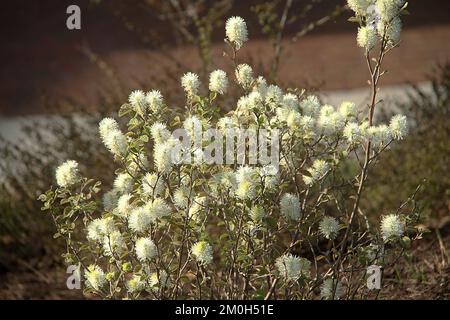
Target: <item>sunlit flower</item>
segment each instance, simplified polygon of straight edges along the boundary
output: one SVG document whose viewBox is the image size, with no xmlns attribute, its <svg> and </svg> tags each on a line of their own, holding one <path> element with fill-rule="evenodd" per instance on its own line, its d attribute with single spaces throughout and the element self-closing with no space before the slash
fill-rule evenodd
<svg viewBox="0 0 450 320">
<path fill-rule="evenodd" d="M 197 95 L 200 85 L 200 81 L 198 75 L 194 73 L 190 72 L 187 72 L 181 79 L 181 84 L 187 95 L 191 97 Z"/>
<path fill-rule="evenodd" d="M 403 115 L 397 115 L 393 117 L 392 116 L 389 127 L 392 137 L 397 140 L 401 140 L 402 139 L 407 135 L 408 131 L 408 125 L 407 118 Z"/>
<path fill-rule="evenodd" d="M 136 90 L 131 93 L 128 100 L 129 100 L 130 105 L 131 104 L 135 111 L 143 115 L 147 112 L 147 107 L 146 96 L 144 92 L 140 90 Z"/>
<path fill-rule="evenodd" d="M 303 115 L 314 117 L 316 117 L 320 111 L 320 102 L 317 96 L 313 95 L 309 95 L 304 99 L 300 102 L 300 107 Z"/>
<path fill-rule="evenodd" d="M 121 173 L 119 174 L 118 174 L 114 181 L 114 189 L 118 191 L 123 194 L 127 193 L 131 193 L 133 190 L 133 186 L 134 182 L 132 177 L 127 173 Z"/>
<path fill-rule="evenodd" d="M 372 26 L 363 26 L 358 29 L 357 40 L 358 46 L 364 48 L 368 51 L 369 51 L 376 45 L 378 38 L 377 32 L 375 28 Z"/>
<path fill-rule="evenodd" d="M 402 236 L 404 232 L 404 224 L 401 220 L 399 216 L 395 214 L 390 214 L 386 216 L 383 216 L 381 223 L 381 231 L 383 239 L 386 241 L 392 238 L 397 238 Z"/>
<path fill-rule="evenodd" d="M 168 140 L 171 136 L 170 132 L 167 128 L 165 124 L 159 122 L 156 122 L 151 126 L 150 130 L 151 136 L 157 145 L 158 144 Z"/>
<path fill-rule="evenodd" d="M 344 101 L 340 106 L 339 111 L 341 114 L 345 119 L 352 118 L 357 116 L 357 111 L 358 111 L 355 103 L 347 101 Z"/>
<path fill-rule="evenodd" d="M 228 19 L 226 23 L 226 36 L 229 41 L 234 44 L 235 47 L 238 51 L 247 40 L 248 42 L 248 32 L 246 23 L 244 19 L 240 17 L 235 16 Z"/>
<path fill-rule="evenodd" d="M 94 241 L 98 241 L 102 239 L 104 235 L 103 236 L 102 227 L 102 223 L 101 219 L 96 219 L 92 221 L 87 225 L 87 236 L 88 240 Z"/>
<path fill-rule="evenodd" d="M 137 275 L 133 275 L 133 277 L 129 280 L 128 280 L 126 284 L 129 293 L 138 293 L 145 289 L 145 283 L 141 278 L 141 276 Z"/>
<path fill-rule="evenodd" d="M 344 136 L 350 144 L 351 143 L 361 142 L 363 136 L 361 133 L 360 127 L 357 123 L 351 122 L 345 126 L 343 133 Z"/>
<path fill-rule="evenodd" d="M 189 202 L 190 192 L 190 191 L 187 187 L 183 186 L 177 188 L 174 194 L 174 204 L 179 208 L 183 209 L 187 207 Z"/>
<path fill-rule="evenodd" d="M 56 179 L 58 186 L 63 187 L 69 187 L 78 182 L 80 179 L 79 171 L 77 162 L 73 160 L 69 160 L 60 165 L 56 170 Z"/>
<path fill-rule="evenodd" d="M 354 11 L 356 13 L 360 15 L 365 15 L 369 6 L 372 4 L 373 0 L 347 0 L 347 3 L 350 9 Z"/>
<path fill-rule="evenodd" d="M 136 255 L 138 259 L 142 262 L 146 262 L 151 260 L 157 256 L 158 252 L 157 253 L 157 248 L 154 242 L 149 238 L 139 238 L 136 242 L 135 249 Z"/>
<path fill-rule="evenodd" d="M 207 265 L 211 263 L 213 258 L 212 253 L 212 248 L 208 243 L 204 241 L 202 241 L 195 243 L 192 247 L 191 252 L 198 262 L 202 264 Z"/>
<path fill-rule="evenodd" d="M 214 70 L 210 75 L 209 87 L 210 91 L 215 92 L 221 94 L 225 94 L 227 90 L 228 86 L 228 81 L 227 74 L 222 70 Z"/>
<path fill-rule="evenodd" d="M 241 64 L 236 67 L 235 75 L 239 85 L 241 85 L 244 89 L 248 89 L 251 85 L 254 79 L 253 78 L 253 71 L 251 67 L 249 65 L 245 64 Z"/>
<path fill-rule="evenodd" d="M 161 109 L 164 103 L 164 100 L 162 95 L 160 91 L 156 90 L 152 90 L 146 94 L 145 99 L 146 102 L 152 111 L 156 113 L 157 112 Z"/>
<path fill-rule="evenodd" d="M 87 285 L 95 290 L 99 290 L 104 286 L 106 282 L 106 278 L 104 273 L 102 269 L 97 265 L 90 265 L 87 269 L 85 275 Z"/>
<path fill-rule="evenodd" d="M 133 204 L 131 202 L 132 195 L 128 193 L 121 196 L 118 200 L 117 206 L 117 210 L 119 213 L 120 214 L 124 216 L 128 216 L 133 209 L 135 208 Z"/>
<path fill-rule="evenodd" d="M 255 91 L 259 93 L 263 100 L 264 100 L 266 95 L 268 86 L 267 87 L 267 82 L 265 78 L 261 76 L 259 76 L 254 82 L 253 91 Z"/>
<path fill-rule="evenodd" d="M 142 182 L 142 187 L 143 191 L 146 195 L 153 196 L 161 196 L 164 191 L 164 185 L 163 178 L 158 176 L 156 173 L 148 173 L 143 177 Z"/>
<path fill-rule="evenodd" d="M 118 156 L 122 156 L 126 155 L 128 145 L 126 136 L 119 130 L 113 130 L 109 132 L 105 138 L 104 143 L 111 153 Z"/>
<path fill-rule="evenodd" d="M 119 126 L 116 120 L 112 118 L 105 118 L 99 122 L 99 131 L 102 141 L 106 141 L 107 136 L 108 136 L 111 131 L 119 130 Z"/>
<path fill-rule="evenodd" d="M 267 89 L 266 95 L 265 96 L 265 100 L 266 104 L 270 106 L 272 108 L 276 108 L 276 107 L 281 105 L 283 100 L 283 93 L 282 89 L 275 85 L 270 85 Z"/>
</svg>

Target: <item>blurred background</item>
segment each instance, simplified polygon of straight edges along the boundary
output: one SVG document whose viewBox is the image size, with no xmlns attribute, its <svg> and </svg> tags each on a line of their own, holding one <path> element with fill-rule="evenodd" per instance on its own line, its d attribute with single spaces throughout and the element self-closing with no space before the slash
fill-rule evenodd
<svg viewBox="0 0 450 320">
<path fill-rule="evenodd" d="M 324 102 L 335 104 L 351 99 L 363 108 L 368 97 L 368 71 L 362 52 L 356 45 L 356 24 L 347 21 L 351 15 L 344 0 L 215 0 L 86 0 L 82 1 L 50 0 L 30 1 L 2 1 L 0 25 L 0 34 L 3 39 L 0 58 L 0 299 L 41 299 L 82 298 L 81 291 L 67 291 L 65 268 L 60 255 L 64 244 L 52 239 L 53 229 L 49 217 L 42 214 L 36 198 L 54 182 L 53 168 L 65 158 L 77 159 L 88 176 L 100 177 L 107 186 L 112 180 L 111 162 L 97 136 L 96 125 L 102 116 L 114 114 L 132 90 L 158 89 L 172 105 L 183 104 L 178 78 L 187 71 L 198 72 L 205 83 L 209 72 L 219 67 L 227 71 L 232 70 L 228 59 L 223 57 L 224 20 L 233 15 L 243 16 L 249 25 L 250 41 L 239 53 L 239 60 L 253 65 L 256 72 L 286 87 L 304 88 L 319 95 Z M 410 137 L 383 156 L 376 174 L 370 178 L 365 199 L 366 210 L 377 216 L 395 208 L 421 184 L 421 190 L 417 198 L 424 213 L 424 224 L 430 231 L 408 260 L 387 274 L 385 298 L 449 298 L 450 196 L 450 147 L 449 136 L 450 94 L 450 2 L 446 0 L 411 0 L 408 7 L 409 15 L 403 16 L 404 27 L 401 44 L 386 57 L 385 66 L 389 73 L 382 78 L 382 106 L 377 115 L 380 122 L 394 112 L 402 112 L 412 119 L 413 127 Z M 68 30 L 66 9 L 71 3 L 81 7 L 81 30 Z"/>
</svg>

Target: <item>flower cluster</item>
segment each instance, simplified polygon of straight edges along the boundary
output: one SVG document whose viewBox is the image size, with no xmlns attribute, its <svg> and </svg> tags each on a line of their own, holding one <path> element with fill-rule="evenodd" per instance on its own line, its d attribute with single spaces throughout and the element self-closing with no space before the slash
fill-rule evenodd
<svg viewBox="0 0 450 320">
<path fill-rule="evenodd" d="M 406 1 L 402 0 L 348 0 L 347 2 L 350 9 L 354 11 L 361 24 L 357 36 L 357 42 L 360 47 L 364 48 L 368 51 L 372 50 L 375 45 L 380 41 L 385 41 L 391 45 L 395 45 L 399 42 L 402 26 L 400 15 L 402 11 L 406 6 Z"/>
</svg>

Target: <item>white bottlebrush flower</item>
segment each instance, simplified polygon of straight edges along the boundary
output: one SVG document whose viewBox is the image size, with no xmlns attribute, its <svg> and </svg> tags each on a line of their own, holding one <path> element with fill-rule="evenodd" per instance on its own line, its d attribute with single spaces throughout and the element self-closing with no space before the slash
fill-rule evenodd
<svg viewBox="0 0 450 320">
<path fill-rule="evenodd" d="M 392 137 L 397 140 L 401 140 L 402 139 L 407 135 L 408 131 L 408 127 L 407 118 L 403 115 L 397 115 L 393 117 L 392 117 L 390 121 L 389 128 L 391 132 Z"/>
<path fill-rule="evenodd" d="M 90 265 L 87 269 L 85 274 L 86 284 L 91 288 L 98 291 L 106 284 L 106 278 L 105 274 L 101 268 L 97 265 Z"/>
<path fill-rule="evenodd" d="M 390 214 L 386 216 L 383 216 L 381 223 L 381 231 L 383 239 L 386 241 L 392 238 L 397 238 L 402 236 L 404 232 L 405 227 L 399 216 L 395 214 Z"/>
<path fill-rule="evenodd" d="M 294 110 L 291 110 L 288 114 L 286 118 L 286 122 L 289 129 L 294 130 L 300 128 L 301 124 L 301 114 L 298 112 Z"/>
<path fill-rule="evenodd" d="M 299 109 L 299 102 L 298 98 L 295 94 L 291 93 L 288 93 L 283 96 L 282 104 L 284 108 L 291 110 L 298 111 Z"/>
<path fill-rule="evenodd" d="M 190 192 L 189 188 L 185 187 L 186 186 L 182 186 L 178 188 L 177 188 L 175 192 L 174 193 L 174 202 L 175 206 L 181 209 L 186 209 L 189 203 Z"/>
<path fill-rule="evenodd" d="M 316 122 L 315 121 L 311 116 L 302 116 L 300 120 L 300 127 L 305 134 L 304 138 L 308 137 L 309 135 L 313 135 Z"/>
<path fill-rule="evenodd" d="M 135 207 L 134 206 L 131 202 L 132 195 L 128 193 L 123 195 L 118 199 L 117 208 L 118 213 L 123 216 L 128 216 Z"/>
<path fill-rule="evenodd" d="M 222 70 L 216 70 L 210 73 L 209 87 L 210 91 L 215 92 L 221 94 L 225 94 L 227 90 L 228 86 L 228 78 L 226 73 Z"/>
<path fill-rule="evenodd" d="M 228 19 L 226 23 L 226 36 L 228 40 L 234 45 L 235 49 L 239 50 L 246 41 L 248 41 L 248 32 L 246 23 L 243 18 L 234 16 Z"/>
<path fill-rule="evenodd" d="M 131 93 L 128 100 L 130 104 L 131 104 L 135 111 L 143 115 L 147 112 L 147 107 L 146 96 L 144 92 L 140 90 L 136 90 Z"/>
<path fill-rule="evenodd" d="M 111 153 L 117 156 L 125 156 L 127 152 L 127 149 L 128 145 L 126 136 L 119 130 L 113 130 L 109 132 L 108 133 L 104 141 L 105 146 L 106 146 Z"/>
<path fill-rule="evenodd" d="M 296 281 L 303 277 L 307 278 L 310 274 L 310 269 L 311 263 L 307 259 L 298 257 L 291 254 L 284 254 L 276 260 L 275 264 L 280 275 L 284 280 L 289 281 Z"/>
<path fill-rule="evenodd" d="M 322 236 L 324 236 L 326 239 L 333 240 L 335 239 L 339 231 L 339 222 L 334 217 L 328 216 L 324 216 L 319 225 L 319 230 Z"/>
<path fill-rule="evenodd" d="M 200 87 L 200 81 L 198 75 L 194 73 L 190 72 L 187 72 L 181 79 L 181 84 L 184 90 L 189 97 L 191 97 L 197 95 Z"/>
<path fill-rule="evenodd" d="M 118 130 L 119 130 L 119 126 L 116 120 L 112 118 L 105 118 L 101 120 L 99 124 L 99 133 L 102 140 L 103 141 L 105 142 L 107 137 L 111 131 Z"/>
<path fill-rule="evenodd" d="M 136 242 L 135 249 L 136 255 L 138 259 L 142 262 L 146 262 L 151 260 L 155 258 L 158 254 L 156 245 L 155 244 L 150 238 L 139 238 Z"/>
<path fill-rule="evenodd" d="M 329 165 L 326 161 L 318 159 L 313 162 L 313 163 L 312 167 L 307 170 L 310 174 L 310 176 L 303 175 L 303 179 L 306 185 L 310 186 L 312 185 L 319 180 L 326 174 L 329 169 Z"/>
<path fill-rule="evenodd" d="M 152 221 L 171 215 L 172 211 L 171 207 L 164 200 L 160 198 L 155 198 L 153 201 L 149 202 L 145 205 L 145 207 L 151 217 Z"/>
<path fill-rule="evenodd" d="M 128 225 L 131 230 L 138 233 L 142 233 L 148 230 L 149 227 L 152 222 L 151 218 L 149 215 L 147 210 L 143 207 L 138 207 L 133 210 L 130 214 L 128 218 Z"/>
<path fill-rule="evenodd" d="M 156 113 L 156 112 L 160 111 L 164 103 L 164 100 L 162 95 L 160 91 L 156 90 L 151 90 L 153 91 L 148 92 L 145 97 L 145 101 L 152 111 Z"/>
<path fill-rule="evenodd" d="M 358 29 L 357 40 L 357 42 L 359 47 L 364 48 L 368 51 L 369 51 L 376 45 L 378 38 L 377 32 L 375 28 L 372 26 L 363 26 Z"/>
<path fill-rule="evenodd" d="M 207 242 L 203 241 L 199 241 L 192 246 L 191 251 L 192 255 L 196 258 L 197 262 L 201 263 L 202 264 L 207 265 L 211 263 L 213 258 L 212 253 L 213 253 L 212 248 Z"/>
<path fill-rule="evenodd" d="M 289 193 L 285 193 L 282 197 L 280 201 L 280 211 L 283 216 L 287 219 L 297 221 L 301 218 L 301 213 L 300 202 L 298 196 Z"/>
<path fill-rule="evenodd" d="M 265 78 L 261 76 L 259 76 L 254 82 L 253 91 L 255 91 L 259 93 L 261 96 L 264 100 L 268 89 L 267 82 Z"/>
<path fill-rule="evenodd" d="M 364 16 L 367 12 L 367 10 L 371 4 L 372 4 L 373 0 L 347 0 L 347 5 L 348 3 L 349 8 L 359 15 L 360 15 Z"/>
<path fill-rule="evenodd" d="M 73 185 L 79 181 L 80 179 L 79 171 L 77 162 L 73 160 L 69 160 L 60 165 L 56 170 L 56 181 L 59 187 L 69 187 Z"/>
<path fill-rule="evenodd" d="M 303 115 L 306 116 L 310 116 L 314 118 L 319 114 L 320 110 L 320 102 L 317 96 L 313 95 L 309 95 L 304 99 L 300 102 L 300 107 Z"/>
<path fill-rule="evenodd" d="M 384 22 L 389 22 L 399 15 L 399 12 L 405 1 L 401 0 L 376 0 L 376 5 L 377 11 Z"/>
<path fill-rule="evenodd" d="M 145 282 L 142 280 L 140 275 L 133 275 L 133 277 L 129 280 L 127 281 L 126 285 L 128 292 L 133 293 L 138 293 L 145 289 Z"/>
<path fill-rule="evenodd" d="M 104 210 L 109 212 L 114 210 L 116 207 L 118 203 L 118 200 L 120 196 L 120 192 L 114 189 L 107 192 L 103 195 L 103 204 Z"/>
<path fill-rule="evenodd" d="M 164 190 L 164 182 L 162 177 L 157 177 L 159 176 L 155 173 L 148 173 L 143 177 L 142 182 L 142 188 L 144 193 L 149 196 L 160 196 L 163 194 Z"/>
<path fill-rule="evenodd" d="M 87 226 L 87 239 L 91 241 L 100 241 L 103 237 L 104 236 L 102 230 L 102 223 L 101 219 L 94 219 L 94 220 L 90 222 Z"/>
<path fill-rule="evenodd" d="M 386 145 L 391 141 L 392 137 L 391 132 L 388 126 L 383 124 L 382 125 L 376 126 L 372 126 L 367 129 L 367 133 L 368 137 L 371 141 L 374 147 L 379 148 Z"/>
<path fill-rule="evenodd" d="M 155 142 L 157 144 L 162 143 L 166 141 L 171 137 L 171 133 L 170 132 L 167 128 L 165 124 L 158 122 L 156 122 L 151 126 L 150 130 L 151 136 Z"/>
<path fill-rule="evenodd" d="M 396 44 L 399 42 L 401 34 L 402 28 L 402 23 L 400 18 L 396 17 L 391 21 L 387 23 L 382 20 L 377 23 L 377 31 L 382 38 L 383 36 L 388 40 L 390 44 Z"/>
<path fill-rule="evenodd" d="M 167 141 L 163 143 L 158 144 L 154 146 L 154 160 L 156 169 L 161 173 L 169 173 L 173 166 L 181 162 L 181 153 L 182 147 L 180 141 L 172 138 Z"/>
<path fill-rule="evenodd" d="M 116 231 L 117 230 L 113 217 L 109 216 L 110 217 L 105 217 L 101 219 L 100 220 L 100 231 L 102 235 L 109 235 Z"/>
<path fill-rule="evenodd" d="M 287 122 L 288 117 L 291 112 L 291 110 L 281 107 L 279 107 L 275 109 L 276 116 L 276 120 L 281 123 L 286 122 Z"/>
<path fill-rule="evenodd" d="M 123 252 L 126 247 L 126 245 L 122 235 L 117 229 L 109 234 L 104 236 L 103 241 L 103 250 L 105 255 L 110 257 L 115 256 L 120 256 Z"/>
<path fill-rule="evenodd" d="M 259 92 L 258 92 L 252 91 L 254 92 L 249 93 L 247 97 L 248 97 L 247 103 L 248 101 L 248 107 L 252 110 L 258 110 L 262 106 L 263 100 Z"/>
<path fill-rule="evenodd" d="M 118 174 L 114 181 L 113 185 L 115 190 L 122 194 L 129 193 L 133 192 L 133 186 L 134 182 L 132 177 L 127 173 L 122 173 Z"/>
<path fill-rule="evenodd" d="M 323 105 L 320 109 L 320 115 L 317 123 L 319 126 L 321 131 L 326 135 L 331 135 L 335 133 L 336 133 L 335 128 L 335 126 L 333 122 L 333 117 L 336 112 L 335 111 L 334 107 L 330 105 Z"/>
<path fill-rule="evenodd" d="M 355 103 L 347 101 L 344 101 L 340 106 L 339 111 L 340 113 L 345 119 L 354 118 L 357 116 L 357 111 L 358 111 Z"/>
<path fill-rule="evenodd" d="M 265 97 L 265 103 L 271 107 L 273 109 L 281 105 L 283 100 L 283 93 L 282 89 L 275 85 L 270 85 L 267 89 L 267 91 Z"/>
<path fill-rule="evenodd" d="M 256 186 L 254 182 L 252 181 L 243 181 L 239 183 L 238 184 L 237 188 L 235 191 L 236 196 L 240 199 L 245 200 L 250 200 L 255 198 L 256 196 Z"/>
<path fill-rule="evenodd" d="M 243 200 L 252 199 L 256 197 L 256 185 L 259 176 L 257 171 L 253 168 L 248 166 L 241 166 L 236 172 L 236 179 L 237 187 L 235 193 L 237 197 Z"/>
<path fill-rule="evenodd" d="M 241 64 L 236 67 L 235 73 L 238 84 L 241 86 L 245 89 L 248 89 L 251 85 L 254 80 L 253 75 L 253 71 L 251 67 L 247 64 Z"/>
<path fill-rule="evenodd" d="M 164 200 L 160 198 L 157 198 L 152 201 L 147 202 L 146 204 L 133 210 L 130 215 L 128 219 L 128 224 L 130 228 L 135 232 L 142 233 L 148 230 L 149 226 L 154 223 L 160 218 L 167 216 L 171 214 L 171 208 L 166 204 Z"/>
<path fill-rule="evenodd" d="M 345 126 L 343 133 L 344 137 L 346 138 L 349 143 L 357 143 L 362 141 L 363 136 L 361 133 L 360 127 L 357 123 L 351 122 Z"/>
<path fill-rule="evenodd" d="M 197 116 L 193 115 L 186 118 L 183 123 L 183 127 L 186 131 L 191 140 L 191 142 L 193 142 L 197 139 L 201 139 L 202 131 L 203 126 L 201 121 Z"/>
<path fill-rule="evenodd" d="M 328 278 L 326 279 L 325 279 L 321 287 L 321 297 L 328 300 L 336 300 L 342 297 L 344 293 L 344 289 L 341 282 L 337 281 L 336 279 Z"/>
</svg>

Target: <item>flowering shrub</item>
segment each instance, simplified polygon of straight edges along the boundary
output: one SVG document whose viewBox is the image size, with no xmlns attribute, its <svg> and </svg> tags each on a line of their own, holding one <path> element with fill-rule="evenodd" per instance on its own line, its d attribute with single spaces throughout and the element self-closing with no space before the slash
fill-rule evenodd
<svg viewBox="0 0 450 320">
<path fill-rule="evenodd" d="M 359 206 L 369 170 L 391 143 L 405 138 L 409 127 L 404 115 L 393 116 L 389 124 L 374 125 L 374 113 L 383 58 L 398 43 L 400 30 L 399 15 L 406 5 L 400 0 L 347 1 L 360 25 L 357 40 L 367 58 L 372 94 L 367 115 L 351 102 L 344 102 L 338 107 L 322 105 L 317 97 L 298 89 L 286 91 L 254 74 L 250 65 L 237 63 L 237 52 L 249 38 L 245 21 L 239 17 L 230 18 L 226 24 L 226 40 L 235 69 L 234 77 L 243 94 L 232 111 L 223 116 L 220 107 L 233 78 L 221 70 L 212 71 L 206 96 L 198 74 L 188 72 L 180 80 L 186 95 L 186 108 L 169 107 L 159 91 L 134 91 L 119 112 L 119 117 L 128 119 L 126 133 L 113 118 L 104 118 L 99 125 L 100 137 L 118 165 L 113 188 L 103 194 L 103 201 L 98 201 L 102 183 L 83 177 L 75 160 L 67 161 L 56 170 L 57 186 L 40 197 L 55 222 L 58 237 L 63 236 L 67 243 L 66 262 L 79 264 L 84 274 L 86 290 L 106 298 L 150 298 L 157 299 L 202 298 L 254 299 L 284 298 L 288 299 L 321 297 L 327 299 L 353 298 L 365 290 L 361 285 L 367 267 L 373 264 L 388 266 L 409 246 L 418 214 L 415 210 L 406 210 L 408 202 L 382 218 L 379 229 L 371 224 Z M 359 164 L 361 171 L 350 176 L 344 166 L 351 158 Z M 268 142 L 272 149 L 267 152 L 261 141 Z M 85 230 L 81 237 L 75 230 Z"/>
</svg>

